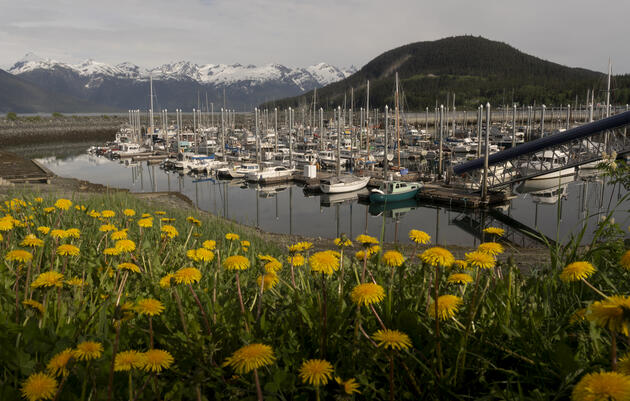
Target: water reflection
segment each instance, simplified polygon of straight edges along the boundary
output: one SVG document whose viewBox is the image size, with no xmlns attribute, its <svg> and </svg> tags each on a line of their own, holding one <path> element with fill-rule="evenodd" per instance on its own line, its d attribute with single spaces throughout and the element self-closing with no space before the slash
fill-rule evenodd
<svg viewBox="0 0 630 401">
<path fill-rule="evenodd" d="M 600 216 L 607 213 L 626 193 L 618 187 L 606 186 L 604 181 L 591 171 L 580 175 L 576 181 L 560 182 L 558 186 L 527 193 L 526 183 L 515 189 L 523 192 L 507 206 L 486 211 L 473 211 L 418 203 L 414 200 L 385 204 L 364 204 L 359 202 L 359 192 L 345 194 L 313 195 L 294 185 L 284 184 L 269 186 L 250 185 L 242 181 L 222 181 L 211 178 L 197 178 L 166 172 L 157 166 L 144 163 L 121 163 L 86 154 L 84 144 L 80 152 L 78 147 L 59 154 L 58 148 L 37 150 L 30 153 L 42 155 L 39 161 L 58 175 L 77 178 L 114 187 L 126 188 L 134 192 L 163 191 L 178 191 L 189 197 L 199 208 L 223 217 L 271 232 L 333 238 L 343 233 L 351 237 L 365 232 L 390 242 L 409 242 L 407 234 L 410 229 L 422 229 L 432 236 L 434 244 L 451 244 L 473 247 L 484 241 L 483 227 L 496 226 L 506 229 L 506 241 L 519 246 L 540 246 L 543 241 L 563 241 L 586 225 L 588 230 L 584 240 L 589 241 Z M 627 200 L 613 215 L 623 227 L 628 227 Z"/>
</svg>

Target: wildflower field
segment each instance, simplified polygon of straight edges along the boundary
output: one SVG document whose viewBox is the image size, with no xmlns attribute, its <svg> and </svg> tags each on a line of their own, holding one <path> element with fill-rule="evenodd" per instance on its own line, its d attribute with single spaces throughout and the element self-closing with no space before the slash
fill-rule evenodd
<svg viewBox="0 0 630 401">
<path fill-rule="evenodd" d="M 401 250 L 366 235 L 336 239 L 334 249 L 316 250 L 310 242 L 272 243 L 217 218 L 179 210 L 159 210 L 128 195 L 96 195 L 79 199 L 43 198 L 22 191 L 3 201 L 0 222 L 0 400 L 215 400 L 433 399 L 630 400 L 630 344 L 630 254 L 625 250 L 624 233 L 608 216 L 599 223 L 597 237 L 590 246 L 578 247 L 579 238 L 570 239 L 562 246 L 550 246 L 550 263 L 526 273 L 520 272 L 518 257 L 502 258 L 506 244 L 501 242 L 502 229 L 487 228 L 485 242 L 456 259 L 448 250 L 431 244 L 431 238 L 419 228 L 408 233 L 414 245 Z"/>
</svg>

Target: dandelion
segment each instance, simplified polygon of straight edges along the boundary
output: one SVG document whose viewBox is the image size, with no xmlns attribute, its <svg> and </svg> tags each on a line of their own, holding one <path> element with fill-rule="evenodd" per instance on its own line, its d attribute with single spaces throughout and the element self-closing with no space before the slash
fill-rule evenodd
<svg viewBox="0 0 630 401">
<path fill-rule="evenodd" d="M 141 273 L 140 267 L 135 264 L 130 262 L 124 262 L 119 264 L 118 263 L 117 268 L 120 270 L 125 270 L 130 271 L 136 273 Z"/>
<path fill-rule="evenodd" d="M 35 310 L 42 315 L 43 315 L 45 311 L 44 307 L 40 302 L 30 299 L 22 301 L 22 304 L 31 308 Z"/>
<path fill-rule="evenodd" d="M 74 356 L 74 352 L 71 348 L 67 348 L 54 356 L 49 362 L 46 367 L 46 369 L 51 375 L 56 376 L 67 376 L 69 373 L 67 366 L 70 361 Z"/>
<path fill-rule="evenodd" d="M 161 232 L 163 233 L 171 239 L 172 239 L 178 236 L 179 234 L 177 230 L 174 226 L 170 225 L 165 225 L 161 227 Z"/>
<path fill-rule="evenodd" d="M 43 202 L 43 198 L 41 197 L 37 197 L 33 199 L 35 200 L 34 201 L 38 203 L 42 203 Z"/>
<path fill-rule="evenodd" d="M 168 369 L 174 361 L 174 359 L 171 354 L 167 351 L 158 349 L 153 349 L 144 353 L 144 364 L 143 369 L 147 371 L 160 373 L 163 369 Z"/>
<path fill-rule="evenodd" d="M 62 244 L 64 245 L 60 245 L 57 249 L 57 253 L 60 255 L 65 256 L 75 256 L 79 255 L 79 248 L 73 245 L 69 244 Z"/>
<path fill-rule="evenodd" d="M 586 308 L 582 308 L 577 310 L 570 316 L 569 320 L 569 324 L 573 325 L 583 321 L 586 319 L 586 314 L 587 310 Z"/>
<path fill-rule="evenodd" d="M 377 343 L 379 347 L 401 350 L 407 350 L 411 345 L 411 341 L 408 335 L 404 333 L 397 330 L 384 329 L 382 330 L 378 330 L 372 337 Z"/>
<path fill-rule="evenodd" d="M 294 265 L 292 266 L 298 267 L 303 266 L 305 263 L 305 259 L 300 253 L 291 256 L 287 256 L 287 261 L 288 263 Z"/>
<path fill-rule="evenodd" d="M 238 241 L 240 238 L 241 237 L 237 234 L 233 233 L 228 233 L 225 235 L 225 239 L 229 241 Z"/>
<path fill-rule="evenodd" d="M 366 258 L 366 252 L 362 250 L 361 251 L 357 251 L 355 254 L 355 258 L 360 261 L 364 261 Z"/>
<path fill-rule="evenodd" d="M 290 253 L 295 253 L 302 252 L 308 250 L 312 248 L 313 244 L 310 242 L 302 241 L 304 242 L 299 242 L 288 247 Z"/>
<path fill-rule="evenodd" d="M 97 359 L 101 357 L 103 351 L 103 347 L 101 343 L 97 342 L 90 341 L 86 341 L 77 345 L 77 347 L 74 351 L 74 356 L 79 360 L 86 360 Z"/>
<path fill-rule="evenodd" d="M 363 305 L 367 306 L 376 303 L 380 302 L 384 299 L 385 295 L 384 289 L 380 285 L 372 283 L 366 283 L 357 285 L 351 292 L 351 300 L 359 305 Z"/>
<path fill-rule="evenodd" d="M 123 351 L 116 354 L 114 365 L 114 371 L 130 371 L 131 369 L 135 369 L 142 368 L 146 363 L 145 357 L 144 353 L 133 350 Z"/>
<path fill-rule="evenodd" d="M 201 271 L 193 267 L 185 267 L 187 268 L 182 268 L 177 271 L 173 276 L 177 284 L 190 284 L 194 283 L 199 282 L 202 276 Z"/>
<path fill-rule="evenodd" d="M 201 226 L 201 221 L 191 216 L 189 216 L 188 218 L 187 216 L 187 221 L 196 226 L 199 227 Z"/>
<path fill-rule="evenodd" d="M 241 242 L 241 246 L 244 252 L 246 252 L 250 246 L 250 241 L 244 240 L 242 241 Z"/>
<path fill-rule="evenodd" d="M 50 287 L 62 287 L 64 278 L 63 274 L 53 271 L 49 271 L 40 274 L 31 284 L 31 288 Z"/>
<path fill-rule="evenodd" d="M 228 270 L 245 270 L 250 267 L 250 263 L 249 259 L 243 256 L 239 255 L 235 255 L 229 257 L 225 259 L 223 263 L 223 267 Z"/>
<path fill-rule="evenodd" d="M 630 250 L 628 250 L 621 256 L 620 260 L 620 264 L 624 269 L 629 270 L 630 270 Z"/>
<path fill-rule="evenodd" d="M 391 250 L 384 253 L 382 258 L 386 265 L 390 267 L 399 267 L 403 264 L 405 260 L 403 256 L 400 252 L 393 250 Z"/>
<path fill-rule="evenodd" d="M 104 224 L 99 227 L 99 231 L 102 232 L 118 231 L 115 225 L 111 224 Z"/>
<path fill-rule="evenodd" d="M 158 300 L 151 298 L 142 299 L 137 301 L 135 309 L 139 314 L 145 314 L 151 316 L 156 316 L 162 313 L 165 308 L 163 304 Z"/>
<path fill-rule="evenodd" d="M 103 254 L 105 255 L 112 256 L 116 256 L 121 254 L 122 252 L 120 249 L 116 248 L 106 248 L 103 250 Z"/>
<path fill-rule="evenodd" d="M 429 243 L 431 239 L 430 235 L 423 231 L 412 229 L 409 233 L 409 237 L 414 243 L 419 244 L 425 244 Z"/>
<path fill-rule="evenodd" d="M 561 280 L 567 282 L 571 282 L 585 279 L 591 276 L 596 270 L 594 266 L 590 263 L 585 261 L 578 261 L 570 264 L 565 267 L 559 276 Z"/>
<path fill-rule="evenodd" d="M 454 262 L 454 258 L 451 252 L 441 247 L 433 247 L 424 251 L 420 256 L 421 260 L 431 266 L 435 267 L 439 266 L 446 267 L 450 267 Z"/>
<path fill-rule="evenodd" d="M 463 273 L 454 273 L 456 274 L 451 274 L 447 279 L 448 284 L 449 283 L 458 284 L 466 284 L 470 283 L 474 280 L 473 279 L 469 274 Z"/>
<path fill-rule="evenodd" d="M 44 226 L 39 226 L 37 229 L 37 231 L 44 235 L 47 235 L 50 231 L 50 227 Z"/>
<path fill-rule="evenodd" d="M 342 238 L 337 238 L 334 240 L 334 244 L 339 248 L 350 247 L 352 246 L 352 242 L 351 240 L 344 237 Z"/>
<path fill-rule="evenodd" d="M 303 382 L 318 387 L 321 385 L 326 385 L 332 376 L 333 368 L 329 361 L 318 359 L 312 359 L 304 362 L 299 370 L 299 376 Z"/>
<path fill-rule="evenodd" d="M 26 381 L 22 385 L 21 391 L 22 395 L 30 401 L 47 400 L 52 399 L 57 391 L 57 383 L 56 379 L 44 373 L 35 373 L 28 377 Z"/>
<path fill-rule="evenodd" d="M 135 210 L 131 209 L 124 209 L 123 212 L 124 215 L 128 217 L 132 217 L 135 216 L 136 213 Z"/>
<path fill-rule="evenodd" d="M 153 222 L 152 218 L 141 218 L 143 219 L 139 219 L 137 223 L 139 227 L 144 228 L 148 228 L 152 227 L 153 223 Z"/>
<path fill-rule="evenodd" d="M 101 216 L 100 212 L 94 211 L 96 210 L 92 210 L 86 214 L 89 215 L 87 216 L 94 218 L 100 218 Z"/>
<path fill-rule="evenodd" d="M 452 266 L 457 269 L 462 270 L 466 269 L 468 267 L 468 263 L 464 260 L 455 260 Z"/>
<path fill-rule="evenodd" d="M 126 229 L 124 230 L 116 231 L 111 233 L 111 239 L 115 241 L 128 239 L 127 238 L 128 234 Z"/>
<path fill-rule="evenodd" d="M 457 313 L 462 302 L 462 298 L 452 295 L 443 295 L 438 297 L 437 304 L 437 313 L 440 320 L 445 320 L 453 317 Z M 429 307 L 429 313 L 430 317 L 435 318 L 436 311 L 435 304 L 434 300 Z"/>
<path fill-rule="evenodd" d="M 338 270 L 339 266 L 339 259 L 332 253 L 328 251 L 314 253 L 309 259 L 309 263 L 311 267 L 311 271 L 316 272 L 322 273 L 330 276 L 333 272 Z"/>
<path fill-rule="evenodd" d="M 601 372 L 597 373 L 591 373 L 584 376 L 573 389 L 571 400 L 578 401 L 585 401 L 614 400 L 618 401 L 630 399 L 630 377 L 616 372 Z"/>
<path fill-rule="evenodd" d="M 0 231 L 4 231 L 3 232 L 12 230 L 14 226 L 13 221 L 12 219 L 2 218 L 0 220 Z"/>
<path fill-rule="evenodd" d="M 131 240 L 126 239 L 122 239 L 115 242 L 115 248 L 119 249 L 122 252 L 133 252 L 136 248 L 136 244 Z"/>
<path fill-rule="evenodd" d="M 215 254 L 211 251 L 205 248 L 200 248 L 196 250 L 196 257 L 198 261 L 200 261 L 208 263 L 214 260 L 215 256 Z"/>
<path fill-rule="evenodd" d="M 111 218 L 115 217 L 116 213 L 114 211 L 110 210 L 104 210 L 102 211 L 101 212 L 101 216 L 104 218 Z"/>
<path fill-rule="evenodd" d="M 154 213 L 157 215 L 164 215 L 167 213 L 164 211 L 155 211 Z"/>
<path fill-rule="evenodd" d="M 5 257 L 5 260 L 10 261 L 25 263 L 27 263 L 31 261 L 33 257 L 33 255 L 29 252 L 24 250 L 18 249 L 17 250 L 13 250 L 8 252 Z"/>
<path fill-rule="evenodd" d="M 622 374 L 629 376 L 630 376 L 630 353 L 627 353 L 619 359 L 617 366 L 617 371 Z"/>
<path fill-rule="evenodd" d="M 33 234 L 29 234 L 20 242 L 20 246 L 35 247 L 42 247 L 44 243 L 44 241 L 38 238 Z"/>
<path fill-rule="evenodd" d="M 223 366 L 230 366 L 239 374 L 249 373 L 250 371 L 273 364 L 276 358 L 275 357 L 272 347 L 264 344 L 254 343 L 242 347 L 233 353 L 223 364 Z"/>
<path fill-rule="evenodd" d="M 270 256 L 269 255 L 269 259 L 267 259 L 267 263 L 265 263 L 264 268 L 265 272 L 269 274 L 274 274 L 282 268 L 282 263 L 274 257 Z"/>
<path fill-rule="evenodd" d="M 74 277 L 66 281 L 66 285 L 67 284 L 71 286 L 76 286 L 78 287 L 86 285 L 82 278 Z"/>
<path fill-rule="evenodd" d="M 590 307 L 591 313 L 587 315 L 587 318 L 602 327 L 607 328 L 611 331 L 624 334 L 626 336 L 630 336 L 630 322 L 627 317 L 630 313 L 630 297 L 615 295 L 617 296 L 612 296 L 602 301 L 595 301 Z"/>
<path fill-rule="evenodd" d="M 216 241 L 212 240 L 205 240 L 202 245 L 205 249 L 209 250 L 213 251 L 212 250 L 216 249 Z"/>
<path fill-rule="evenodd" d="M 474 251 L 466 254 L 466 261 L 468 265 L 473 267 L 485 269 L 491 269 L 495 267 L 496 263 L 496 259 L 492 255 L 478 251 Z"/>
<path fill-rule="evenodd" d="M 482 243 L 478 246 L 477 251 L 488 254 L 492 256 L 496 256 L 504 252 L 504 248 L 503 247 L 500 243 L 494 242 L 486 242 Z"/>
<path fill-rule="evenodd" d="M 56 201 L 54 205 L 57 208 L 61 210 L 68 210 L 72 205 L 72 201 L 69 201 L 71 200 L 61 198 Z"/>
<path fill-rule="evenodd" d="M 49 214 L 55 211 L 56 210 L 55 207 L 47 207 L 42 210 L 47 214 Z"/>
<path fill-rule="evenodd" d="M 170 288 L 171 286 L 171 280 L 174 279 L 175 275 L 171 273 L 168 274 L 160 279 L 159 284 L 162 288 Z"/>
<path fill-rule="evenodd" d="M 496 227 L 488 227 L 484 229 L 483 228 L 483 232 L 489 234 L 499 236 L 499 237 L 504 235 L 505 231 L 504 229 Z"/>
<path fill-rule="evenodd" d="M 258 276 L 257 281 L 257 285 L 260 289 L 261 283 L 263 284 L 263 290 L 268 290 L 272 288 L 277 284 L 279 280 L 277 275 L 274 273 L 268 273 L 263 276 L 262 275 Z M 264 279 L 264 283 L 261 282 L 263 282 Z"/>
<path fill-rule="evenodd" d="M 66 237 L 71 238 L 80 238 L 80 230 L 77 228 L 72 228 L 65 230 L 66 232 Z"/>
<path fill-rule="evenodd" d="M 346 395 L 360 394 L 359 388 L 359 384 L 357 383 L 355 378 L 351 378 L 345 381 L 344 381 L 339 377 L 335 377 L 335 381 L 342 387 Z"/>
<path fill-rule="evenodd" d="M 379 242 L 376 238 L 368 235 L 360 234 L 362 235 L 357 236 L 355 240 L 360 243 L 365 247 L 370 247 L 370 246 L 378 244 Z"/>
<path fill-rule="evenodd" d="M 165 218 L 161 218 L 161 221 L 166 223 L 173 222 L 177 219 L 173 218 L 170 218 L 164 217 Z"/>
</svg>

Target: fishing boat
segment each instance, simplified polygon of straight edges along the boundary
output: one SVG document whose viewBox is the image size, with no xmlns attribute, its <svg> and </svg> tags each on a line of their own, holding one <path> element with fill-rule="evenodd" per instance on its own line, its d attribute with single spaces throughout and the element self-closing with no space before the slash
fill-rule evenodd
<svg viewBox="0 0 630 401">
<path fill-rule="evenodd" d="M 231 168 L 223 168 L 217 171 L 217 176 L 224 178 L 242 178 L 246 177 L 250 173 L 255 173 L 261 170 L 260 169 L 259 165 L 255 163 L 244 163 L 240 165 L 236 165 Z"/>
<path fill-rule="evenodd" d="M 372 189 L 370 195 L 370 202 L 392 202 L 413 199 L 422 188 L 422 184 L 417 182 L 406 182 L 402 181 L 388 180 L 381 183 L 378 189 Z"/>
<path fill-rule="evenodd" d="M 340 193 L 347 192 L 356 191 L 363 188 L 368 184 L 370 177 L 359 177 L 351 175 L 340 175 L 328 179 L 324 179 L 320 181 L 320 188 L 323 193 Z"/>
</svg>

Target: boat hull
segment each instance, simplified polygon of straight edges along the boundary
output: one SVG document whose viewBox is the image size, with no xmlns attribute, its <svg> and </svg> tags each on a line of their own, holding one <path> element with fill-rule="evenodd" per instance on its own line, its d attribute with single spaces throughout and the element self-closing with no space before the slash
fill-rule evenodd
<svg viewBox="0 0 630 401">
<path fill-rule="evenodd" d="M 370 194 L 370 202 L 380 203 L 387 202 L 393 202 L 402 201 L 414 198 L 420 190 L 417 187 L 416 189 L 412 189 L 408 191 L 399 193 L 391 194 L 385 194 L 373 191 Z"/>
<path fill-rule="evenodd" d="M 320 188 L 323 193 L 331 194 L 338 193 L 350 192 L 359 190 L 363 188 L 367 185 L 369 181 L 369 177 L 363 177 L 353 182 L 349 183 L 336 183 L 332 184 L 320 183 Z"/>
</svg>

